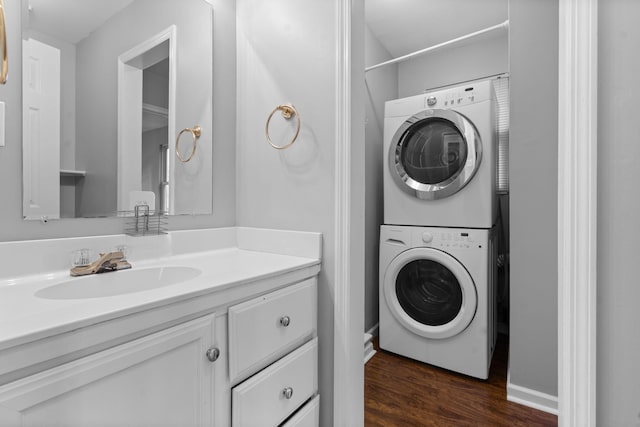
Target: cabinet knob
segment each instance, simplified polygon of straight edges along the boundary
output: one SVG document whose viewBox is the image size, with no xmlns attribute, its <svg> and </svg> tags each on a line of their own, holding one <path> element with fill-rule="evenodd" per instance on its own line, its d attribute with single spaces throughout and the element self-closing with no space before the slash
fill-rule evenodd
<svg viewBox="0 0 640 427">
<path fill-rule="evenodd" d="M 284 327 L 290 326 L 289 325 L 291 320 L 290 317 L 285 315 L 286 316 L 281 317 L 280 320 L 280 324 Z"/>
<path fill-rule="evenodd" d="M 207 359 L 211 362 L 215 362 L 219 357 L 220 355 L 220 351 L 218 348 L 212 347 L 206 351 L 206 355 Z"/>
<path fill-rule="evenodd" d="M 285 398 L 287 399 L 291 399 L 293 395 L 293 390 L 291 387 L 287 387 L 285 388 L 284 388 L 282 393 Z"/>
</svg>

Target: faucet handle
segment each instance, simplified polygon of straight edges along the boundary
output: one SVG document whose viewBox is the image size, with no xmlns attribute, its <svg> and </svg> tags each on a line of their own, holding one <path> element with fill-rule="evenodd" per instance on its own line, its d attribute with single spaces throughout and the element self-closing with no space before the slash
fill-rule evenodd
<svg viewBox="0 0 640 427">
<path fill-rule="evenodd" d="M 83 248 L 72 252 L 71 257 L 71 261 L 72 267 L 81 266 L 86 266 L 91 264 L 93 256 L 93 251 L 87 248 Z"/>
<path fill-rule="evenodd" d="M 123 255 L 123 259 L 127 259 L 129 254 L 129 248 L 125 245 L 119 245 L 115 247 L 115 251 L 121 252 Z"/>
</svg>

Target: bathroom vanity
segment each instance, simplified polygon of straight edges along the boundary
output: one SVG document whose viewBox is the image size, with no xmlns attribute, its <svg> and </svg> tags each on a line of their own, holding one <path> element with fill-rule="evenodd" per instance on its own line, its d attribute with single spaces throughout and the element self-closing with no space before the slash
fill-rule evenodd
<svg viewBox="0 0 640 427">
<path fill-rule="evenodd" d="M 110 245 L 123 238 L 131 249 L 133 269 L 80 278 L 70 279 L 64 270 L 46 271 L 47 263 L 56 262 L 45 257 L 39 273 L 0 278 L 0 425 L 23 426 L 81 426 L 102 424 L 148 426 L 317 426 L 319 416 L 317 314 L 317 276 L 320 270 L 321 235 L 317 234 L 241 228 L 179 232 L 145 238 L 108 237 L 95 239 L 94 245 Z M 17 258 L 26 251 L 42 251 L 88 243 L 86 239 L 61 239 L 49 246 L 45 241 L 0 243 L 0 255 Z M 111 292 L 104 292 L 105 285 L 115 284 Z"/>
</svg>

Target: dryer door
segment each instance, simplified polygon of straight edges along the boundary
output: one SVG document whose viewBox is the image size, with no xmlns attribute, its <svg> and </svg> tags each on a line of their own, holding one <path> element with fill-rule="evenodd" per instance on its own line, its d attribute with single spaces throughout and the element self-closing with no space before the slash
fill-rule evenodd
<svg viewBox="0 0 640 427">
<path fill-rule="evenodd" d="M 430 248 L 414 248 L 403 252 L 393 259 L 386 270 L 383 285 L 386 303 L 394 316 L 404 327 L 421 336 L 436 339 L 449 338 L 462 332 L 473 320 L 477 306 L 477 296 L 475 284 L 465 267 L 452 256 L 439 250 Z"/>
<path fill-rule="evenodd" d="M 482 152 L 482 143 L 475 127 L 464 115 L 452 110 L 436 110 L 423 111 L 407 119 L 399 128 L 394 135 L 389 149 L 388 158 L 390 172 L 397 184 L 406 192 L 420 199 L 431 200 L 445 198 L 459 191 L 472 179 L 480 164 Z"/>
</svg>

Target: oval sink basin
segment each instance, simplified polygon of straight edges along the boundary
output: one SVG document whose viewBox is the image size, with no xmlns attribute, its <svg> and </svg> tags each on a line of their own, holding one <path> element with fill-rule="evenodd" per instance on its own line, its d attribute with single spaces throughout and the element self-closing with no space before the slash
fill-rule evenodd
<svg viewBox="0 0 640 427">
<path fill-rule="evenodd" d="M 150 290 L 185 282 L 200 275 L 201 271 L 195 268 L 178 266 L 132 269 L 98 274 L 74 278 L 65 281 L 36 291 L 35 296 L 46 299 L 81 299 L 107 297 Z"/>
</svg>

